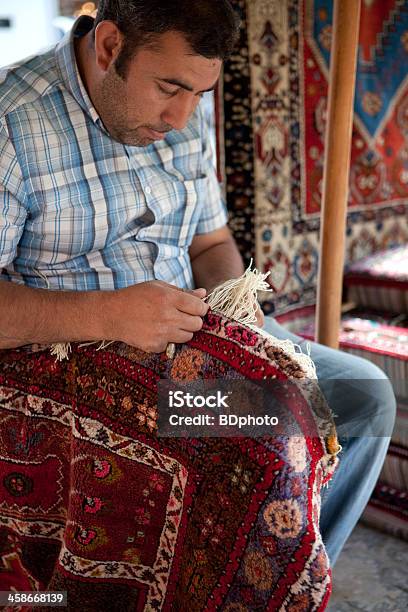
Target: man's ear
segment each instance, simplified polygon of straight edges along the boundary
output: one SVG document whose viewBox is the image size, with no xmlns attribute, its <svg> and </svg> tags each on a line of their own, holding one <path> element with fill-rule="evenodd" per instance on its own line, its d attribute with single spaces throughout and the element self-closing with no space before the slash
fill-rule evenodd
<svg viewBox="0 0 408 612">
<path fill-rule="evenodd" d="M 123 35 L 115 24 L 111 21 L 106 20 L 99 23 L 96 28 L 95 33 L 95 50 L 96 62 L 98 66 L 102 71 L 106 72 L 110 66 L 117 58 L 121 50 L 123 43 Z"/>
</svg>

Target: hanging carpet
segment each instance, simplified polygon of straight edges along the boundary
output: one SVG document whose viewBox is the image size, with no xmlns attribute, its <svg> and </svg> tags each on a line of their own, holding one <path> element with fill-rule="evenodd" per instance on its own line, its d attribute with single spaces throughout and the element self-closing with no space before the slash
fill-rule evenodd
<svg viewBox="0 0 408 612">
<path fill-rule="evenodd" d="M 217 105 L 219 141 L 231 228 L 245 261 L 252 257 L 261 272 L 271 271 L 270 282 L 276 293 L 264 296 L 264 312 L 280 314 L 315 303 L 319 261 L 319 239 L 330 55 L 333 33 L 333 0 L 231 0 L 241 19 L 241 36 L 237 50 L 225 64 L 223 86 Z M 373 252 L 408 243 L 408 5 L 406 0 L 368 0 L 361 3 L 361 19 L 352 141 L 346 241 L 346 264 L 352 263 Z"/>
</svg>

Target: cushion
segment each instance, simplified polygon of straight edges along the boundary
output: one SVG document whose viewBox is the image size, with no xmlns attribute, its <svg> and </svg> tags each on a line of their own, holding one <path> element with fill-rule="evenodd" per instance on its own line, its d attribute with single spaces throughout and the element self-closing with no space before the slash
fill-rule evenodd
<svg viewBox="0 0 408 612">
<path fill-rule="evenodd" d="M 387 250 L 381 251 L 360 260 L 350 265 L 347 269 L 344 276 L 344 284 L 347 289 L 348 299 L 360 306 L 366 306 L 397 313 L 408 313 L 408 244 Z"/>
<path fill-rule="evenodd" d="M 341 349 L 352 354 L 366 358 L 381 368 L 388 376 L 393 384 L 394 390 L 399 397 L 408 399 L 408 328 L 391 325 L 386 325 L 379 323 L 371 318 L 356 317 L 347 315 L 342 318 L 339 337 Z M 314 339 L 315 333 L 315 322 L 306 325 L 298 332 L 303 338 Z"/>
</svg>

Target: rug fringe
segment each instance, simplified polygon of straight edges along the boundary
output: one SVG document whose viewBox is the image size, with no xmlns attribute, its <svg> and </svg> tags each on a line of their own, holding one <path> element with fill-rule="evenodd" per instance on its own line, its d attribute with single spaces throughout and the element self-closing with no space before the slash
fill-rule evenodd
<svg viewBox="0 0 408 612">
<path fill-rule="evenodd" d="M 283 350 L 298 363 L 308 377 L 317 379 L 316 368 L 310 356 L 310 343 L 307 344 L 307 354 L 303 353 L 301 347 L 290 340 L 279 340 L 261 328 L 256 326 L 256 314 L 260 307 L 257 298 L 258 291 L 273 291 L 266 281 L 270 273 L 261 273 L 256 268 L 252 269 L 253 259 L 241 277 L 227 281 L 216 288 L 202 301 L 208 303 L 211 309 L 226 317 L 248 326 L 256 332 L 271 340 L 275 346 Z M 67 360 L 72 349 L 70 343 L 56 343 L 51 346 L 51 354 L 56 356 L 57 361 Z M 104 340 L 82 343 L 79 347 L 99 344 L 97 350 L 103 349 L 113 342 Z"/>
</svg>

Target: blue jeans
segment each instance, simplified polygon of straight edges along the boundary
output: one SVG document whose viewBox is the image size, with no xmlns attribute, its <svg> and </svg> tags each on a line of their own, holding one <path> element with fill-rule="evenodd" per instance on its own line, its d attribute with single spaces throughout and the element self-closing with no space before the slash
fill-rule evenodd
<svg viewBox="0 0 408 612">
<path fill-rule="evenodd" d="M 315 363 L 320 387 L 334 415 L 340 443 L 344 449 L 339 455 L 340 463 L 329 486 L 323 489 L 320 526 L 323 539 L 332 567 L 336 561 L 346 541 L 366 506 L 377 480 L 385 458 L 395 417 L 396 407 L 395 397 L 391 384 L 383 371 L 367 360 L 311 342 L 311 357 Z M 264 329 L 279 339 L 290 339 L 301 346 L 304 353 L 308 342 L 289 332 L 271 317 L 265 317 Z"/>
</svg>

